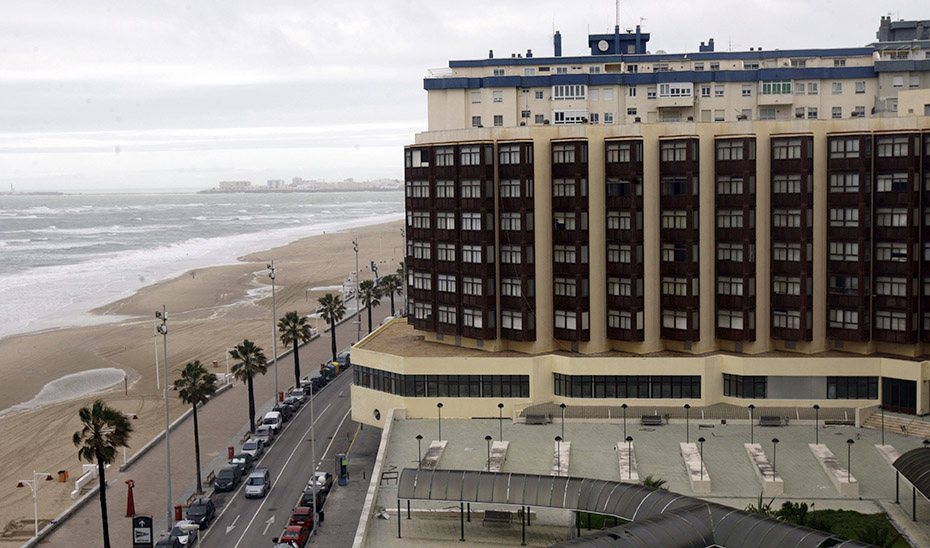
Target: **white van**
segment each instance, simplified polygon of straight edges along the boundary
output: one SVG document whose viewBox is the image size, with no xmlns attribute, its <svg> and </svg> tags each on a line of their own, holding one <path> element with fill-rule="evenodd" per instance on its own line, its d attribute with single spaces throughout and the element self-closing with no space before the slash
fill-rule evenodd
<svg viewBox="0 0 930 548">
<path fill-rule="evenodd" d="M 266 413 L 263 419 L 262 424 L 270 427 L 273 431 L 276 436 L 279 432 L 283 425 L 283 418 L 280 412 L 274 411 Z"/>
</svg>

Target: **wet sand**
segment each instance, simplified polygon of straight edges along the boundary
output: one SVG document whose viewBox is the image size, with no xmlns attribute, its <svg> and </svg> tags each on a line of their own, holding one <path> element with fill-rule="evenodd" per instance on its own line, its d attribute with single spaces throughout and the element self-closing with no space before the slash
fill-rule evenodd
<svg viewBox="0 0 930 548">
<path fill-rule="evenodd" d="M 274 258 L 276 269 L 276 301 L 278 318 L 291 309 L 305 315 L 315 311 L 318 297 L 333 290 L 318 289 L 339 285 L 356 266 L 351 240 L 360 238 L 359 260 L 362 280 L 373 278 L 367 263 L 374 260 L 381 276 L 395 272 L 403 256 L 402 221 L 310 237 L 288 245 L 242 257 L 239 264 L 202 269 L 144 288 L 131 297 L 103 306 L 96 313 L 130 318 L 109 324 L 58 329 L 0 339 L 0 411 L 33 399 L 46 384 L 67 375 L 98 369 L 117 368 L 126 372 L 126 380 L 103 392 L 26 411 L 11 412 L 0 417 L 0 479 L 0 546 L 20 546 L 27 536 L 3 537 L 3 532 L 19 521 L 19 531 L 32 530 L 33 510 L 30 488 L 15 488 L 18 480 L 31 478 L 33 470 L 53 473 L 55 481 L 43 482 L 38 492 L 40 522 L 53 519 L 74 502 L 69 496 L 82 467 L 70 437 L 81 427 L 76 412 L 98 397 L 117 409 L 136 415 L 128 456 L 164 430 L 163 394 L 156 386 L 155 348 L 162 361 L 162 338 L 154 333 L 154 312 L 165 305 L 168 313 L 168 349 L 169 381 L 173 382 L 187 363 L 196 359 L 209 366 L 218 359 L 217 373 L 225 373 L 225 350 L 247 338 L 261 346 L 269 358 L 272 354 L 271 289 L 265 265 Z M 188 409 L 175 395 L 168 399 L 172 420 Z M 67 470 L 71 478 L 66 484 L 56 480 L 59 470 Z M 278 353 L 286 351 L 279 343 Z"/>
</svg>

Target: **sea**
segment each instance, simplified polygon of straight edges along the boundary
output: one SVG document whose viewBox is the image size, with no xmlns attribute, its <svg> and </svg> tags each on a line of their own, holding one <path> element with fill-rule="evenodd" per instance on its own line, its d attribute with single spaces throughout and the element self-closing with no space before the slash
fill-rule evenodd
<svg viewBox="0 0 930 548">
<path fill-rule="evenodd" d="M 86 325 L 113 320 L 88 313 L 93 309 L 130 295 L 142 287 L 200 268 L 235 263 L 239 257 L 321 233 L 403 219 L 404 199 L 402 191 L 200 194 L 193 192 L 158 193 L 138 192 L 47 195 L 0 195 L 0 337 L 71 325 Z M 361 254 L 367 242 L 361 242 Z"/>
</svg>

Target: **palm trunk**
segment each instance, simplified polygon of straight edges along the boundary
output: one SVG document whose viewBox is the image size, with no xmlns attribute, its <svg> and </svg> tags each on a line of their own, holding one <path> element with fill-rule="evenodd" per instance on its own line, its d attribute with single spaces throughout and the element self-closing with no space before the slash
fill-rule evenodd
<svg viewBox="0 0 930 548">
<path fill-rule="evenodd" d="M 197 405 L 193 403 L 193 420 L 195 443 L 195 453 L 196 475 L 197 481 L 196 492 L 199 496 L 203 494 L 200 460 L 199 429 L 197 410 Z"/>
<path fill-rule="evenodd" d="M 371 303 L 369 302 L 367 306 L 368 326 L 368 333 L 370 334 L 372 331 L 372 312 Z"/>
<path fill-rule="evenodd" d="M 336 361 L 337 357 L 337 347 L 335 329 L 335 318 L 331 322 L 331 337 L 332 357 L 332 361 Z"/>
<path fill-rule="evenodd" d="M 110 548 L 110 543 L 108 523 L 108 516 L 106 498 L 106 489 L 105 468 L 103 458 L 99 453 L 97 456 L 99 488 L 99 495 L 101 510 L 101 520 L 103 531 L 103 544 L 104 548 Z"/>
<path fill-rule="evenodd" d="M 390 294 L 391 310 L 391 317 L 395 316 L 395 308 L 394 293 L 392 290 Z"/>
<path fill-rule="evenodd" d="M 255 409 L 253 387 L 253 380 L 251 376 L 249 376 L 247 382 L 248 386 L 249 404 L 249 425 L 250 433 L 255 434 Z"/>
<path fill-rule="evenodd" d="M 295 388 L 300 386 L 300 375 L 299 352 L 299 346 L 300 342 L 298 338 L 295 338 L 294 343 L 294 349 L 293 353 L 294 359 Z"/>
</svg>

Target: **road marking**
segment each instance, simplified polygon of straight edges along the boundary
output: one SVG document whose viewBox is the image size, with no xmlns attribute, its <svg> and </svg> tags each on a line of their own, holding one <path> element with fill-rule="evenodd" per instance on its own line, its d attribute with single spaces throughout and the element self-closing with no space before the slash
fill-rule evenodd
<svg viewBox="0 0 930 548">
<path fill-rule="evenodd" d="M 325 456 L 329 451 L 333 443 L 337 436 L 334 434 L 326 448 L 321 456 L 321 457 L 315 468 L 317 471 L 325 458 Z M 351 407 L 350 407 L 340 422 L 335 431 L 335 433 L 338 433 L 342 426 L 344 422 L 351 412 Z"/>
<path fill-rule="evenodd" d="M 233 520 L 232 524 L 226 527 L 226 533 L 227 535 L 232 531 L 230 530 L 234 529 L 241 515 L 237 515 L 235 519 Z"/>
<path fill-rule="evenodd" d="M 311 430 L 332 404 L 328 404 L 324 410 L 316 416 L 316 420 L 314 420 L 305 432 L 298 440 L 291 453 L 286 460 L 278 474 L 273 481 L 269 493 L 273 490 L 284 471 L 300 446 L 301 440 L 309 434 Z M 238 548 L 247 532 L 268 500 L 267 495 L 256 510 L 252 518 L 243 530 L 242 533 L 233 548 Z"/>
<path fill-rule="evenodd" d="M 262 534 L 263 536 L 267 535 L 267 532 L 269 528 L 275 521 L 274 515 L 273 515 L 266 521 L 266 525 L 264 529 Z"/>
</svg>

